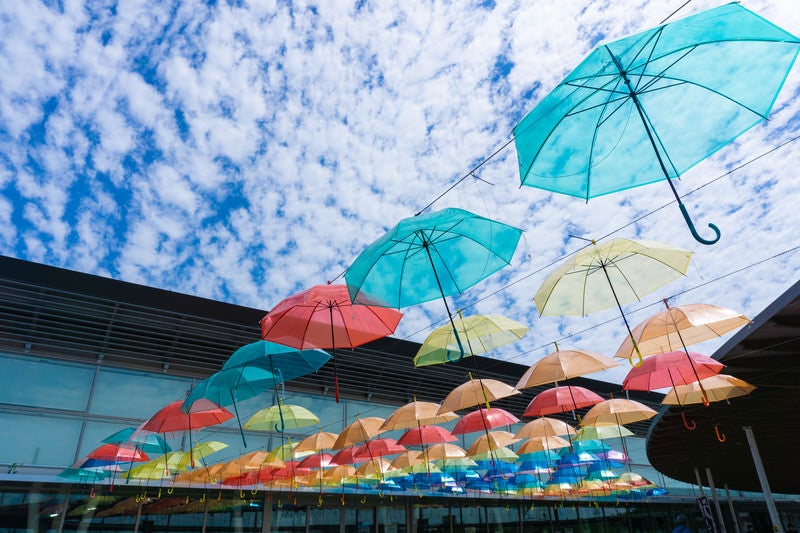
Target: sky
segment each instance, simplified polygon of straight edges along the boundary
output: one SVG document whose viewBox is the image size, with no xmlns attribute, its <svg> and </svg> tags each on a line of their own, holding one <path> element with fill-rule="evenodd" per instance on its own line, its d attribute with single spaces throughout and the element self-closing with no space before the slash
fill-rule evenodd
<svg viewBox="0 0 800 533">
<path fill-rule="evenodd" d="M 67 1 L 1 3 L 0 16 L 0 254 L 266 310 L 293 293 L 340 277 L 361 251 L 399 221 L 423 209 L 462 208 L 525 230 L 510 266 L 450 300 L 450 307 L 468 314 L 503 314 L 532 328 L 524 339 L 488 355 L 529 365 L 558 346 L 614 353 L 625 332 L 619 312 L 613 309 L 579 317 L 539 317 L 532 297 L 553 266 L 586 243 L 579 239 L 622 237 L 655 240 L 694 251 L 686 276 L 624 307 L 632 326 L 658 310 L 662 297 L 673 303 L 711 303 L 755 316 L 796 281 L 800 261 L 798 227 L 800 144 L 792 141 L 800 128 L 800 66 L 792 69 L 768 119 L 684 174 L 677 186 L 685 201 L 703 234 L 709 221 L 722 230 L 721 242 L 707 247 L 692 240 L 664 182 L 587 201 L 521 186 L 511 131 L 517 123 L 598 44 L 653 27 L 678 10 L 673 19 L 723 4 L 718 1 L 588 1 L 316 2 Z M 395 337 L 419 341 L 447 319 L 441 300 L 406 308 Z M 750 0 L 742 4 L 794 34 L 800 34 L 800 13 L 793 0 Z M 595 376 L 620 383 L 625 365 Z M 702 352 L 713 353 L 720 341 L 702 344 Z"/>
</svg>

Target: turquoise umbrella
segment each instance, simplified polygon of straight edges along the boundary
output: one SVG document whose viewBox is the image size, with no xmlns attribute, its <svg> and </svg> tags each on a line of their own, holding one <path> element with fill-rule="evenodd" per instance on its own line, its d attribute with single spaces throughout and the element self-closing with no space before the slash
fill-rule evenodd
<svg viewBox="0 0 800 533">
<path fill-rule="evenodd" d="M 146 453 L 166 453 L 171 451 L 164 438 L 157 434 L 143 431 L 137 432 L 136 428 L 130 427 L 122 430 L 118 431 L 102 440 L 101 442 L 109 444 L 129 444 L 136 447 Z"/>
<path fill-rule="evenodd" d="M 445 297 L 461 293 L 509 264 L 522 234 L 520 229 L 456 208 L 450 208 L 439 211 L 429 212 L 401 220 L 395 227 L 367 247 L 355 260 L 344 275 L 352 302 L 400 308 L 441 298 L 444 302 L 462 357 L 464 350 Z"/>
<path fill-rule="evenodd" d="M 766 119 L 800 49 L 799 39 L 738 4 L 731 3 L 615 41 L 600 45 L 514 128 L 521 182 L 525 185 L 587 199 L 667 179 L 694 238 L 704 244 L 714 244 L 721 234 L 715 225 L 709 224 L 716 236 L 708 240 L 699 235 L 672 181 L 758 123 Z"/>
</svg>

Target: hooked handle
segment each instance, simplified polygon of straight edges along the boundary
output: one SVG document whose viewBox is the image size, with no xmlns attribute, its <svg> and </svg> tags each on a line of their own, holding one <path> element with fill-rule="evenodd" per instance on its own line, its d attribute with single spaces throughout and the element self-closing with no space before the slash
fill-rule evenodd
<svg viewBox="0 0 800 533">
<path fill-rule="evenodd" d="M 727 436 L 723 433 L 720 432 L 718 425 L 714 424 L 715 435 L 717 439 L 720 443 L 724 443 L 727 439 Z"/>
<path fill-rule="evenodd" d="M 679 207 L 694 239 L 704 245 L 712 245 L 719 241 L 721 233 L 717 226 L 712 223 L 708 224 L 709 228 L 715 233 L 715 237 L 712 239 L 706 239 L 699 235 L 691 218 L 684 204 L 679 202 Z"/>
<path fill-rule="evenodd" d="M 696 429 L 696 423 L 694 420 L 690 421 L 688 421 L 686 417 L 685 412 L 681 412 L 681 416 L 683 423 L 684 427 L 688 430 L 691 431 Z"/>
</svg>

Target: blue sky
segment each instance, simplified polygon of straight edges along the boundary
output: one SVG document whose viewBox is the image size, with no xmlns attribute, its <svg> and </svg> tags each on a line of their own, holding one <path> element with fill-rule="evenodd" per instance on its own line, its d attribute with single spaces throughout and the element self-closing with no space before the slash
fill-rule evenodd
<svg viewBox="0 0 800 533">
<path fill-rule="evenodd" d="M 402 218 L 411 216 L 511 138 L 512 127 L 601 40 L 618 38 L 656 25 L 684 2 L 590 2 L 537 0 L 484 2 L 100 2 L 5 2 L 0 8 L 0 254 L 264 309 L 294 292 L 339 277 L 360 251 Z M 434 204 L 434 208 L 461 207 L 526 230 L 511 266 L 455 299 L 452 306 L 472 312 L 504 314 L 533 327 L 526 339 L 492 355 L 528 364 L 551 351 L 551 343 L 614 353 L 625 330 L 615 310 L 578 318 L 539 317 L 531 298 L 555 262 L 584 244 L 567 235 L 649 238 L 695 251 L 687 277 L 626 308 L 634 325 L 656 309 L 661 298 L 678 295 L 672 303 L 714 303 L 754 316 L 796 280 L 800 255 L 797 251 L 800 194 L 795 175 L 800 159 L 797 142 L 769 151 L 798 135 L 800 77 L 796 66 L 788 78 L 769 119 L 684 175 L 678 186 L 682 193 L 709 184 L 685 199 L 700 228 L 713 221 L 724 233 L 719 244 L 707 248 L 692 241 L 675 206 L 658 209 L 672 199 L 663 182 L 586 202 L 520 186 L 513 144 Z M 409 308 L 396 336 L 419 341 L 446 317 L 440 301 Z M 800 35 L 800 15 L 794 1 L 745 1 L 744 6 Z M 681 17 L 723 2 L 693 1 L 679 11 Z M 625 371 L 608 371 L 606 379 L 620 380 Z"/>
</svg>

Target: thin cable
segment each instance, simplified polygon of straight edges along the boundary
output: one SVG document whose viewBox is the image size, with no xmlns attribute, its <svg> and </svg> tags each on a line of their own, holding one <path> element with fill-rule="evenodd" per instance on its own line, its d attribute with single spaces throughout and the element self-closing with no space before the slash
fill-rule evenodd
<svg viewBox="0 0 800 533">
<path fill-rule="evenodd" d="M 690 0 L 686 0 L 683 4 L 676 9 L 659 23 L 659 25 L 661 25 L 665 23 L 670 19 L 682 9 L 692 1 Z"/>
</svg>

